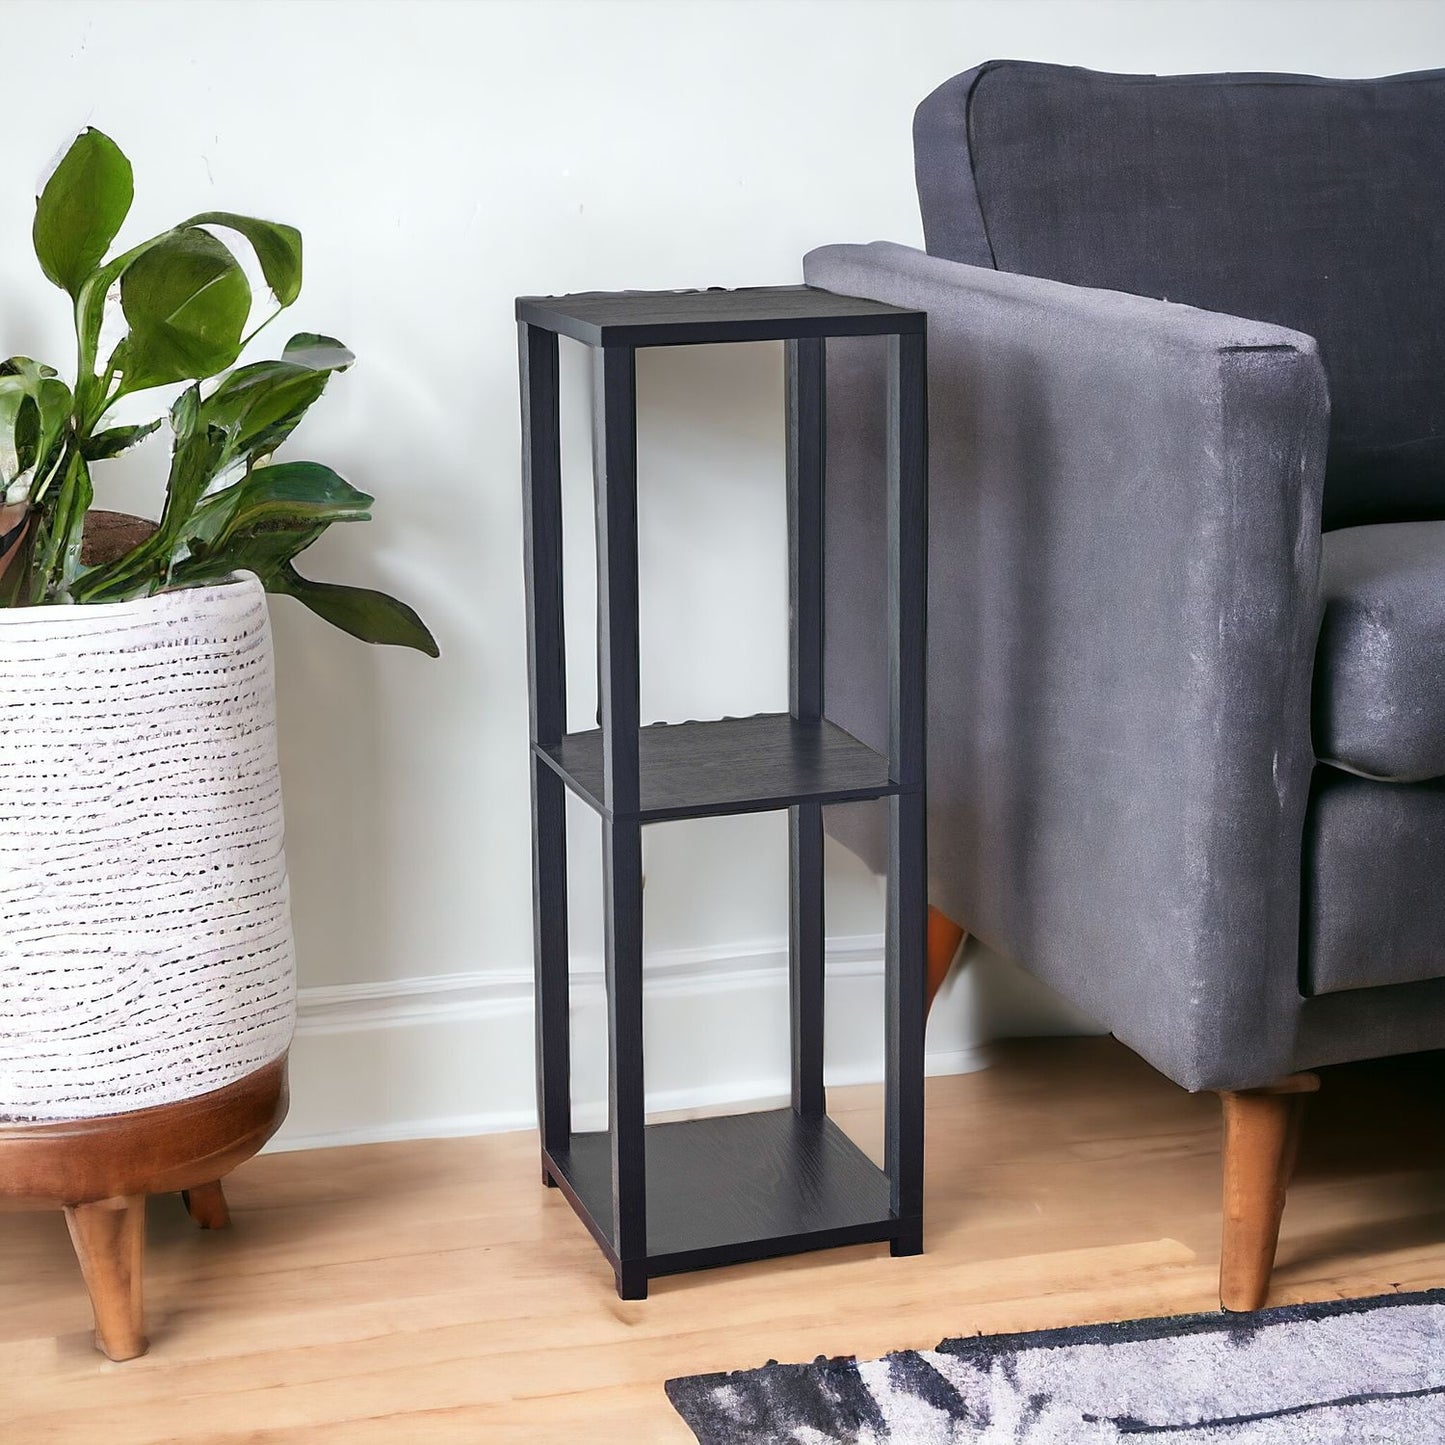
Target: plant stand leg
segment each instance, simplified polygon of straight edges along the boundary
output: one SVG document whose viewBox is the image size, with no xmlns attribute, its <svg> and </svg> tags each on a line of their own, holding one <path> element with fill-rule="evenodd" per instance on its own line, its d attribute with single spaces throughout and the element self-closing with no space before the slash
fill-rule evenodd
<svg viewBox="0 0 1445 1445">
<path fill-rule="evenodd" d="M 145 1353 L 148 1344 L 144 1332 L 142 1281 L 145 1219 L 145 1195 L 136 1195 L 65 1207 L 66 1222 L 92 1303 L 97 1347 L 111 1360 L 124 1361 Z"/>
<path fill-rule="evenodd" d="M 217 1180 L 197 1186 L 190 1190 L 182 1191 L 182 1199 L 189 1215 L 201 1228 L 210 1230 L 227 1228 L 230 1224 L 230 1213 L 221 1182 Z"/>
<path fill-rule="evenodd" d="M 1219 1289 L 1222 1308 L 1229 1311 L 1253 1311 L 1266 1303 L 1288 1185 L 1294 1169 L 1305 1097 L 1319 1088 L 1318 1076 L 1304 1072 L 1255 1090 L 1219 1092 L 1223 1107 L 1223 1222 Z"/>
</svg>

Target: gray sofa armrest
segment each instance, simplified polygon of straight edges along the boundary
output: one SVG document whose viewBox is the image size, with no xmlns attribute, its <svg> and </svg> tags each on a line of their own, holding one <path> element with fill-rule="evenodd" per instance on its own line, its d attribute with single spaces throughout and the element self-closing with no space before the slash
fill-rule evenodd
<svg viewBox="0 0 1445 1445">
<path fill-rule="evenodd" d="M 1315 342 L 1298 332 L 1129 295 L 1096 291 L 949 262 L 894 244 L 822 247 L 804 260 L 808 283 L 929 311 L 930 474 L 929 763 L 930 900 L 990 946 L 1028 967 L 1186 1088 L 1240 1088 L 1290 1070 L 1297 1012 L 1301 840 L 1311 774 L 1310 685 L 1317 629 L 1320 514 L 1328 403 Z M 884 351 L 874 340 L 830 342 L 825 689 L 828 716 L 875 746 L 885 740 L 883 599 Z M 881 854 L 863 809 L 834 810 L 833 830 L 876 864 Z"/>
</svg>

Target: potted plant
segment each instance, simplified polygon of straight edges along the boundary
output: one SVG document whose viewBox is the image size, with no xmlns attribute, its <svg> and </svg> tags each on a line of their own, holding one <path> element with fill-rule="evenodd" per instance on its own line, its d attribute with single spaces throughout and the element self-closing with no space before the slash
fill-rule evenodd
<svg viewBox="0 0 1445 1445">
<path fill-rule="evenodd" d="M 299 295 L 302 277 L 301 235 L 292 227 L 226 212 L 205 212 L 111 256 L 132 201 L 132 166 L 111 139 L 91 128 L 75 140 L 38 196 L 32 241 L 43 272 L 72 302 L 76 346 L 74 378 L 23 356 L 0 363 L 0 1195 L 63 1205 L 95 1308 L 98 1343 L 115 1359 L 142 1351 L 139 1256 L 145 1195 L 180 1188 L 202 1224 L 226 1222 L 219 1177 L 261 1145 L 282 1119 L 295 987 L 284 860 L 266 591 L 287 594 L 359 639 L 438 651 L 413 609 L 383 593 L 312 580 L 295 561 L 332 523 L 368 520 L 372 499 L 317 461 L 274 461 L 274 453 L 353 355 L 332 337 L 294 335 L 276 359 L 237 365 L 247 344 Z M 164 425 L 172 434 L 164 506 L 155 522 L 95 510 L 94 471 Z M 116 403 L 144 392 L 178 387 L 165 416 L 135 425 L 111 422 Z M 248 276 L 223 236 L 242 238 L 274 301 L 257 323 Z"/>
</svg>

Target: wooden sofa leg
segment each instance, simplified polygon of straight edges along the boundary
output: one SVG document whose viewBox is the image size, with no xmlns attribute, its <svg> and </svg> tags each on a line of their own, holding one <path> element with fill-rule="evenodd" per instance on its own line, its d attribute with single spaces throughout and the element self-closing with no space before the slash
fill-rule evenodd
<svg viewBox="0 0 1445 1445">
<path fill-rule="evenodd" d="M 949 972 L 953 961 L 966 935 L 965 930 L 934 907 L 929 906 L 927 916 L 927 988 L 925 1016 L 932 1006 L 934 1000 Z"/>
<path fill-rule="evenodd" d="M 1263 1306 L 1267 1297 L 1288 1185 L 1294 1169 L 1305 1097 L 1319 1088 L 1318 1076 L 1302 1072 L 1264 1087 L 1245 1091 L 1219 1091 L 1223 1107 L 1223 1220 L 1219 1291 L 1222 1308 L 1229 1311 L 1253 1311 Z"/>
<path fill-rule="evenodd" d="M 213 1181 L 182 1192 L 182 1199 L 189 1215 L 202 1229 L 225 1229 L 230 1223 L 229 1209 L 220 1181 Z"/>
<path fill-rule="evenodd" d="M 113 1361 L 127 1360 L 143 1354 L 147 1348 L 144 1326 L 142 1281 L 145 1225 L 145 1195 L 138 1195 L 64 1207 L 67 1224 L 93 1307 L 96 1346 Z"/>
</svg>

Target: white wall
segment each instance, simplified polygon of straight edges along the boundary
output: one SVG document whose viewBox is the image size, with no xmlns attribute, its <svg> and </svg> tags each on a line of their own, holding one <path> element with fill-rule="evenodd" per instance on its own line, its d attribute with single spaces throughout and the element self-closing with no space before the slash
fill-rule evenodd
<svg viewBox="0 0 1445 1445">
<path fill-rule="evenodd" d="M 129 151 L 137 170 L 136 236 L 216 206 L 288 219 L 306 233 L 308 278 L 302 300 L 266 345 L 304 327 L 342 336 L 361 357 L 297 437 L 292 453 L 328 460 L 378 498 L 376 523 L 326 538 L 310 560 L 324 576 L 384 586 L 414 602 L 438 633 L 443 661 L 361 647 L 283 602 L 275 604 L 291 858 L 305 1003 L 290 1140 L 518 1124 L 530 1109 L 528 806 L 513 297 L 521 292 L 793 282 L 805 249 L 833 240 L 920 240 L 908 141 L 912 107 L 934 84 L 985 58 L 1008 55 L 1120 70 L 1280 69 L 1363 76 L 1445 63 L 1445 6 L 1401 0 L 1051 0 L 585 3 L 32 3 L 6 5 L 6 144 L 0 148 L 0 286 L 6 350 L 65 360 L 65 307 L 29 256 L 30 199 L 46 162 L 79 126 L 97 124 Z M 776 347 L 645 354 L 641 361 L 645 714 L 664 719 L 785 705 L 780 376 Z M 782 1077 L 783 830 L 775 817 L 661 828 L 648 840 L 648 948 L 659 987 L 649 1025 L 653 1085 L 674 1105 L 771 1092 Z M 830 922 L 840 941 L 833 1055 L 839 1077 L 866 1077 L 876 1056 L 878 889 L 842 855 L 831 858 Z M 999 961 L 980 958 L 934 1017 L 935 1067 L 960 1067 L 991 1032 L 1072 1027 L 1079 1022 Z M 576 846 L 581 1098 L 598 1091 L 596 825 L 579 813 Z M 566 356 L 572 635 L 586 643 L 590 597 L 585 371 Z M 145 506 L 158 458 L 130 464 L 110 500 Z M 591 662 L 576 649 L 572 680 L 578 721 L 590 708 Z"/>
</svg>

